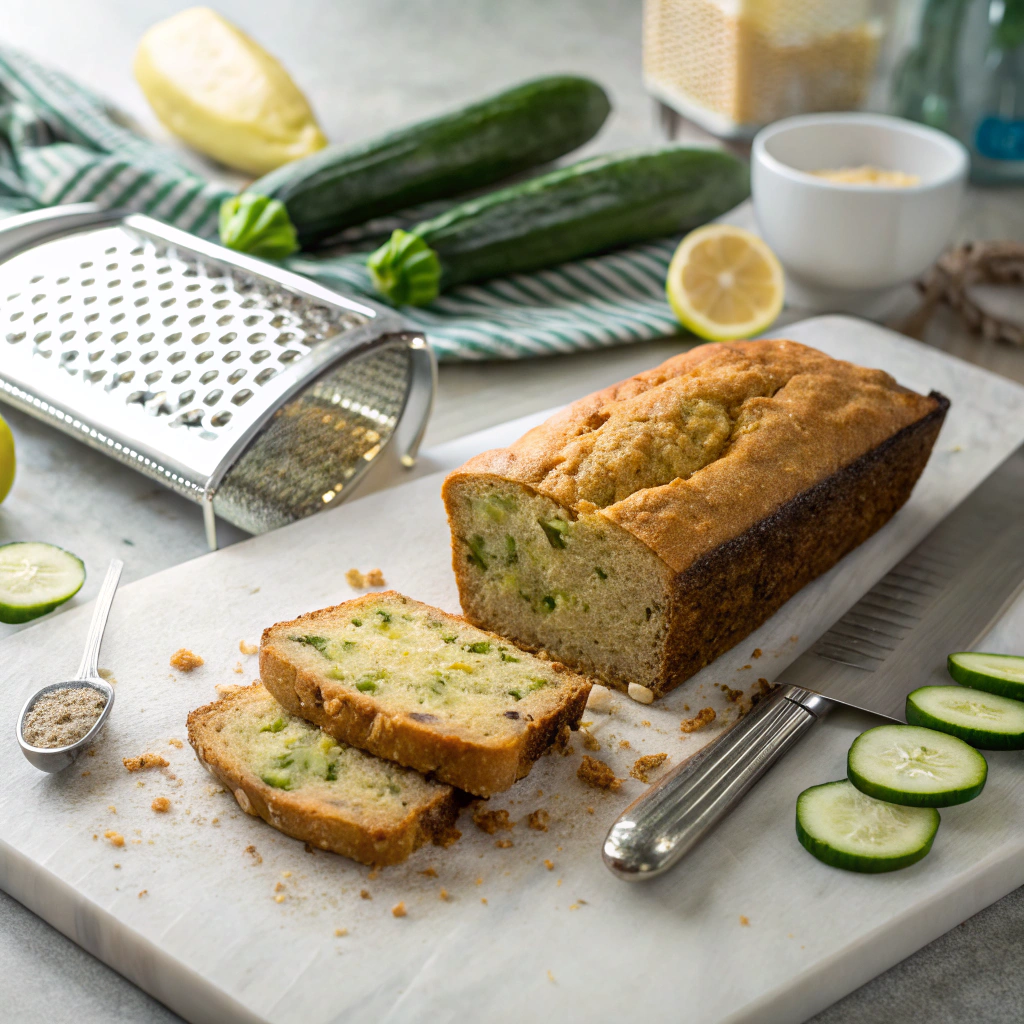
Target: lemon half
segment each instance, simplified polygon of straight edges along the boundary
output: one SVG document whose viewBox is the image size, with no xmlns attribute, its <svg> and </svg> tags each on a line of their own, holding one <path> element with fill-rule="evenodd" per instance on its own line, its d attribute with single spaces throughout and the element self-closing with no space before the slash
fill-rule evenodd
<svg viewBox="0 0 1024 1024">
<path fill-rule="evenodd" d="M 15 449 L 13 436 L 9 427 L 5 420 L 0 416 L 0 503 L 4 500 L 10 490 L 14 480 L 16 467 Z"/>
<path fill-rule="evenodd" d="M 768 328 L 781 312 L 784 300 L 784 275 L 779 261 L 763 240 L 747 231 L 730 225 L 714 224 L 696 229 L 683 239 L 671 260 L 666 281 L 666 293 L 673 311 L 684 326 L 701 338 L 718 341 L 752 336 Z"/>
</svg>

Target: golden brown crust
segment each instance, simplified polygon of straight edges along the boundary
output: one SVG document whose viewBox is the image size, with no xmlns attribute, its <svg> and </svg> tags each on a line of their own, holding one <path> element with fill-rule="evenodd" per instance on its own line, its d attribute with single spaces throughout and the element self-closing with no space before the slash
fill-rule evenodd
<svg viewBox="0 0 1024 1024">
<path fill-rule="evenodd" d="M 597 511 L 638 538 L 676 572 L 750 527 L 789 500 L 936 409 L 936 401 L 899 386 L 887 373 L 844 362 L 792 341 L 774 340 L 702 345 L 644 373 L 577 401 L 506 448 L 484 452 L 447 477 L 443 494 L 455 479 L 480 474 L 520 483 L 578 513 Z"/>
<path fill-rule="evenodd" d="M 347 613 L 385 598 L 401 598 L 399 593 L 386 590 L 306 614 L 293 621 L 275 624 L 264 631 L 260 651 L 261 681 L 286 710 L 313 723 L 341 741 L 432 776 L 477 796 L 487 797 L 507 789 L 525 775 L 566 726 L 576 728 L 584 711 L 591 684 L 588 679 L 553 664 L 570 688 L 564 701 L 545 715 L 526 722 L 520 734 L 476 741 L 437 731 L 436 725 L 418 722 L 407 715 L 384 708 L 372 697 L 295 665 L 276 640 L 298 629 L 314 628 L 318 620 L 331 618 L 343 609 Z M 464 625 L 466 620 L 407 598 L 409 604 L 443 621 Z M 495 642 L 508 643 L 506 638 L 490 633 Z"/>
<path fill-rule="evenodd" d="M 460 801 L 459 795 L 449 787 L 438 785 L 436 796 L 410 809 L 406 818 L 396 825 L 357 821 L 334 804 L 271 787 L 227 753 L 217 741 L 217 732 L 222 723 L 266 691 L 260 683 L 254 683 L 216 702 L 194 710 L 188 715 L 188 738 L 199 759 L 234 795 L 244 812 L 260 817 L 281 832 L 319 848 L 341 854 L 368 865 L 381 866 L 399 863 L 427 841 L 446 846 L 458 835 L 455 827 Z"/>
</svg>

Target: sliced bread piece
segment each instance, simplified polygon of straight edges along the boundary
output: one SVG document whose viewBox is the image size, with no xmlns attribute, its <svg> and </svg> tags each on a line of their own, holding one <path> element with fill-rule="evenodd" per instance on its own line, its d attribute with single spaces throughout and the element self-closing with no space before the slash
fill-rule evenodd
<svg viewBox="0 0 1024 1024">
<path fill-rule="evenodd" d="M 403 765 L 417 769 L 480 797 L 504 790 L 525 774 L 565 727 L 577 727 L 592 684 L 558 663 L 524 652 L 500 636 L 475 628 L 459 618 L 391 591 L 369 595 L 269 627 L 262 636 L 259 671 L 266 687 L 288 711 L 314 722 L 332 736 Z"/>
<path fill-rule="evenodd" d="M 453 788 L 334 740 L 303 719 L 287 714 L 260 683 L 241 688 L 219 701 L 194 710 L 188 715 L 188 737 L 201 762 L 232 792 L 243 811 L 259 817 L 285 834 L 372 866 L 399 863 L 427 841 L 447 846 L 460 836 L 454 826 L 460 805 Z"/>
</svg>

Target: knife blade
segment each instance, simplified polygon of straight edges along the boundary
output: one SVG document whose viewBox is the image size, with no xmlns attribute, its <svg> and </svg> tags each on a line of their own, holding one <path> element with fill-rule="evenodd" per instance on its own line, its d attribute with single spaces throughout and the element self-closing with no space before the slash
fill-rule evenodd
<svg viewBox="0 0 1024 1024">
<path fill-rule="evenodd" d="M 603 847 L 603 860 L 616 876 L 632 882 L 656 877 L 671 867 L 740 801 L 749 788 L 821 718 L 838 704 L 904 722 L 906 694 L 923 685 L 950 683 L 945 667 L 948 653 L 973 648 L 1024 588 L 1024 516 L 1020 515 L 1024 486 L 1024 448 L 1015 453 L 779 676 L 777 689 L 723 735 L 665 776 L 626 809 L 609 831 Z"/>
</svg>

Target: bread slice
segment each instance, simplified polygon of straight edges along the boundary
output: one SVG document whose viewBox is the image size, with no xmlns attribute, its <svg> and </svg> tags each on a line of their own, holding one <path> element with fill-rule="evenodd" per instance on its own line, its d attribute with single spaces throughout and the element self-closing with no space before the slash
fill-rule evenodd
<svg viewBox="0 0 1024 1024">
<path fill-rule="evenodd" d="M 312 721 L 337 739 L 434 776 L 475 795 L 484 797 L 506 789 L 525 774 L 565 727 L 576 728 L 585 707 L 591 682 L 558 664 L 522 651 L 504 639 L 439 610 L 390 591 L 370 595 L 269 627 L 262 636 L 259 668 L 264 685 L 288 711 Z"/>
<path fill-rule="evenodd" d="M 450 787 L 336 741 L 303 719 L 287 714 L 261 684 L 255 683 L 188 714 L 188 738 L 201 762 L 232 792 L 242 810 L 263 820 L 285 834 L 369 865 L 388 865 L 401 862 L 426 841 L 447 846 L 460 836 L 454 826 L 459 808 L 458 794 Z"/>
<path fill-rule="evenodd" d="M 923 396 L 900 386 L 886 373 L 853 365 L 789 340 L 701 345 L 651 370 L 574 403 L 508 447 L 482 453 L 448 476 L 442 490 L 452 534 L 453 565 L 466 618 L 623 690 L 634 682 L 660 695 L 679 684 L 747 636 L 794 594 L 883 526 L 906 501 L 928 458 L 949 404 L 941 395 Z"/>
</svg>

